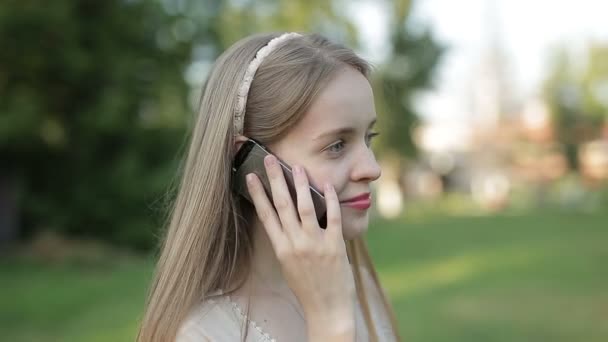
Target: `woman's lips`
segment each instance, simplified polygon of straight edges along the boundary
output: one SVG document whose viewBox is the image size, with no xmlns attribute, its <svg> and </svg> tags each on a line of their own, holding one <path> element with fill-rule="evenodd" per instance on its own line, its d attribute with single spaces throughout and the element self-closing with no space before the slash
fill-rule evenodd
<svg viewBox="0 0 608 342">
<path fill-rule="evenodd" d="M 361 200 L 348 202 L 342 203 L 345 207 L 346 206 L 361 210 L 365 210 L 369 208 L 371 205 L 371 199 L 364 199 L 366 200 Z"/>
</svg>

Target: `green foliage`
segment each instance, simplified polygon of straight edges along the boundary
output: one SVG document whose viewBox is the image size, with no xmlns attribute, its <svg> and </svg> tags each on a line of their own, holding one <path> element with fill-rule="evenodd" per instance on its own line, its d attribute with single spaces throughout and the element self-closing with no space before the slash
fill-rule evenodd
<svg viewBox="0 0 608 342">
<path fill-rule="evenodd" d="M 347 4 L 341 1 L 310 0 L 306 1 L 289 1 L 261 0 L 259 1 L 244 1 L 239 4 L 225 5 L 219 14 L 218 20 L 221 27 L 220 34 L 223 47 L 227 47 L 235 41 L 247 35 L 258 32 L 289 31 L 320 32 L 331 39 L 343 42 L 350 46 L 355 46 L 357 33 L 354 24 L 341 7 Z"/>
<path fill-rule="evenodd" d="M 577 169 L 577 148 L 579 144 L 599 136 L 602 124 L 608 121 L 608 45 L 591 44 L 586 51 L 587 59 L 581 63 L 579 59 L 574 59 L 569 55 L 569 51 L 564 48 L 560 48 L 555 51 L 552 60 L 552 65 L 544 86 L 544 95 L 551 108 L 553 120 L 556 125 L 559 140 L 565 143 L 568 158 L 571 166 Z"/>
<path fill-rule="evenodd" d="M 391 40 L 392 51 L 388 59 L 381 67 L 375 78 L 374 84 L 377 101 L 378 115 L 380 116 L 379 127 L 382 134 L 379 138 L 379 151 L 384 154 L 396 155 L 404 157 L 414 157 L 416 153 L 416 148 L 412 139 L 412 133 L 419 119 L 419 115 L 413 105 L 414 99 L 417 92 L 431 87 L 433 83 L 433 73 L 445 49 L 436 43 L 429 29 L 414 31 L 407 21 L 410 8 L 410 1 L 403 0 L 394 2 L 390 42 Z"/>
<path fill-rule="evenodd" d="M 149 246 L 153 238 L 150 205 L 161 195 L 175 170 L 174 154 L 182 142 L 188 109 L 184 98 L 187 88 L 183 81 L 182 71 L 190 57 L 191 43 L 181 43 L 160 47 L 157 34 L 178 20 L 180 16 L 169 16 L 154 2 L 101 1 L 54 1 L 52 6 L 42 6 L 32 1 L 11 1 L 0 4 L 0 39 L 5 47 L 0 54 L 0 154 L 3 165 L 1 177 L 7 177 L 20 185 L 24 234 L 43 227 L 72 233 L 103 236 L 111 240 L 143 247 Z"/>
<path fill-rule="evenodd" d="M 357 32 L 341 1 L 240 1 L 109 0 L 105 1 L 59 0 L 48 6 L 40 6 L 37 2 L 9 0 L 0 3 L 0 38 L 3 46 L 0 55 L 0 184 L 11 184 L 9 191 L 0 186 L 0 200 L 18 201 L 16 215 L 21 237 L 27 237 L 42 229 L 58 231 L 63 234 L 92 236 L 140 248 L 151 248 L 156 242 L 158 229 L 163 225 L 164 203 L 162 199 L 176 173 L 191 114 L 189 95 L 197 91 L 197 81 L 184 82 L 192 62 L 204 62 L 207 66 L 227 47 L 242 37 L 259 31 L 316 31 L 352 47 L 357 47 Z M 387 148 L 406 153 L 413 151 L 408 130 L 415 118 L 410 99 L 416 89 L 426 86 L 437 57 L 437 51 L 429 33 L 414 35 L 405 25 L 409 1 L 399 1 L 399 15 L 393 30 L 394 55 L 380 73 L 382 81 L 375 90 L 388 104 L 378 113 L 386 116 L 383 132 L 387 138 Z"/>
</svg>

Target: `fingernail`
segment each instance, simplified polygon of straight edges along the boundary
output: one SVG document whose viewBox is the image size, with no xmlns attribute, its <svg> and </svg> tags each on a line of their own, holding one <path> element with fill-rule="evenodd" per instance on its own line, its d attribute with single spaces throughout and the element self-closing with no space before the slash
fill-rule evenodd
<svg viewBox="0 0 608 342">
<path fill-rule="evenodd" d="M 329 183 L 325 183 L 325 191 L 332 191 L 332 185 Z"/>
<path fill-rule="evenodd" d="M 275 160 L 274 156 L 270 155 L 269 155 L 264 158 L 265 165 L 269 166 L 274 164 Z"/>
<path fill-rule="evenodd" d="M 246 180 L 248 183 L 252 183 L 253 179 L 253 174 L 250 173 L 246 175 Z"/>
<path fill-rule="evenodd" d="M 302 174 L 302 167 L 298 165 L 296 165 L 295 164 L 294 169 L 295 174 L 299 174 L 298 175 Z"/>
</svg>

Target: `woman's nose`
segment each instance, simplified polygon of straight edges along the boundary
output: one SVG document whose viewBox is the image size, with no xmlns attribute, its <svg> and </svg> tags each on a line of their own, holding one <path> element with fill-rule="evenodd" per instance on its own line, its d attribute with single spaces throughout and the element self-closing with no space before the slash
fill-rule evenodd
<svg viewBox="0 0 608 342">
<path fill-rule="evenodd" d="M 360 157 L 356 160 L 352 170 L 352 175 L 353 181 L 364 181 L 371 182 L 377 180 L 381 175 L 381 169 L 379 165 L 376 160 L 375 156 L 372 150 L 367 147 L 360 155 Z"/>
</svg>

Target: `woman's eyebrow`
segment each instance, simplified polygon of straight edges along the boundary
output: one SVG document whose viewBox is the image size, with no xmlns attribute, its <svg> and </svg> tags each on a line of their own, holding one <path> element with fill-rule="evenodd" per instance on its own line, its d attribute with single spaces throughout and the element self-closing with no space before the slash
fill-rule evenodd
<svg viewBox="0 0 608 342">
<path fill-rule="evenodd" d="M 350 135 L 355 133 L 356 132 L 356 128 L 350 127 L 339 127 L 341 128 L 334 129 L 327 132 L 325 132 L 319 135 L 315 138 L 312 140 L 319 140 L 324 138 L 328 136 L 345 135 Z M 374 126 L 376 122 L 376 118 L 374 118 L 368 126 L 368 129 L 373 127 Z"/>
</svg>

